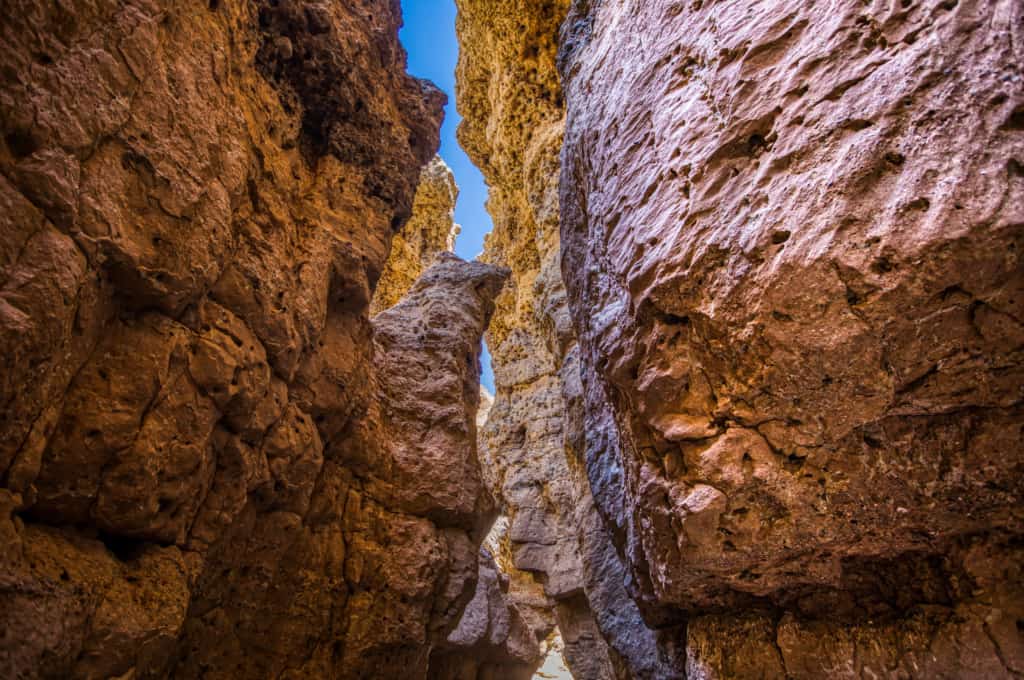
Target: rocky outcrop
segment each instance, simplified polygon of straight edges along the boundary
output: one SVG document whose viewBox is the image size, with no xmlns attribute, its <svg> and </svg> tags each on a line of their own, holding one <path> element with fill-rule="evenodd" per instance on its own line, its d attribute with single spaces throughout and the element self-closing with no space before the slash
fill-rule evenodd
<svg viewBox="0 0 1024 680">
<path fill-rule="evenodd" d="M 584 460 L 595 501 L 626 561 L 632 593 L 652 627 L 687 622 L 685 671 L 690 678 L 1015 677 L 1023 671 L 1021 579 L 1024 341 L 1022 76 L 1022 8 L 1014 2 L 802 3 L 645 3 L 576 0 L 563 29 L 560 63 L 567 113 L 561 187 L 562 267 L 579 342 L 587 439 Z"/>
<path fill-rule="evenodd" d="M 353 464 L 368 464 L 386 484 L 375 496 L 392 495 L 392 505 L 413 514 L 429 516 L 442 526 L 457 526 L 473 532 L 481 542 L 493 519 L 491 499 L 484 489 L 476 453 L 476 419 L 480 396 L 479 363 L 480 341 L 493 309 L 493 302 L 509 274 L 506 270 L 476 262 L 468 263 L 449 253 L 442 253 L 398 305 L 374 317 L 376 374 L 381 386 L 380 418 L 369 417 L 362 422 L 382 425 L 382 431 L 369 434 L 363 444 L 385 448 L 385 456 L 374 456 L 372 451 L 353 450 Z"/>
<path fill-rule="evenodd" d="M 458 0 L 460 139 L 489 182 L 494 226 L 481 264 L 449 255 L 455 186 L 435 156 L 443 94 L 406 74 L 398 2 L 73 0 L 9 5 L 0 32 L 0 676 L 15 678 L 527 678 L 560 634 L 571 671 L 582 678 L 1013 678 L 1024 675 L 1024 428 L 1024 52 L 1024 8 L 1012 0 L 864 2 L 633 2 L 629 0 Z M 479 387 L 480 337 L 488 330 L 498 387 L 492 406 Z M 506 517 L 479 549 L 496 513 Z"/>
<path fill-rule="evenodd" d="M 454 223 L 454 212 L 458 191 L 452 172 L 438 155 L 423 168 L 413 203 L 412 214 L 405 226 L 392 239 L 391 250 L 382 275 L 374 291 L 370 312 L 374 315 L 397 304 L 440 252 L 452 251 L 460 227 Z"/>
<path fill-rule="evenodd" d="M 508 272 L 486 264 L 465 262 L 450 254 L 441 254 L 398 305 L 374 317 L 375 363 L 379 397 L 345 451 L 350 469 L 366 473 L 362 502 L 379 502 L 397 515 L 372 517 L 345 542 L 366 551 L 355 560 L 360 611 L 351 616 L 363 645 L 353 645 L 351 655 L 342 659 L 340 667 L 361 677 L 401 676 L 442 677 L 435 668 L 425 674 L 430 649 L 442 643 L 457 624 L 477 580 L 477 550 L 492 519 L 492 500 L 482 484 L 476 449 L 476 414 L 478 405 L 480 340 Z M 416 525 L 402 528 L 402 517 L 415 518 Z"/>
<path fill-rule="evenodd" d="M 475 593 L 456 629 L 448 636 L 446 643 L 435 648 L 431 660 L 431 668 L 437 677 L 453 680 L 481 680 L 487 678 L 500 678 L 504 680 L 527 680 L 532 677 L 541 659 L 537 642 L 519 610 L 507 595 L 508 587 L 508 576 L 499 571 L 494 559 L 486 549 L 481 549 L 479 559 L 479 576 Z"/>
<path fill-rule="evenodd" d="M 558 179 L 564 120 L 562 94 L 555 65 L 558 30 L 570 4 L 564 0 L 517 3 L 459 0 L 458 32 L 461 46 L 457 86 L 458 106 L 464 118 L 458 135 L 468 154 L 481 169 L 490 187 L 488 205 L 495 227 L 486 240 L 483 258 L 512 269 L 510 284 L 498 299 L 495 317 L 488 332 L 497 388 L 494 405 L 482 433 L 480 452 L 485 477 L 512 523 L 506 538 L 513 583 L 525 583 L 531 576 L 541 584 L 551 613 L 537 612 L 559 627 L 565 641 L 564 658 L 577 679 L 627 677 L 628 667 L 664 674 L 673 667 L 669 651 L 659 648 L 658 635 L 648 629 L 625 589 L 625 573 L 606 530 L 596 513 L 581 458 L 588 438 L 598 433 L 584 431 L 582 388 L 575 335 L 562 280 L 560 253 Z M 512 591 L 511 597 L 536 602 L 532 587 Z"/>
<path fill-rule="evenodd" d="M 565 658 L 578 677 L 613 677 L 611 663 L 583 596 L 583 570 L 573 509 L 579 495 L 589 496 L 586 484 L 573 484 L 565 420 L 567 409 L 560 372 L 566 356 L 575 344 L 559 269 L 558 172 L 564 115 L 555 63 L 558 27 L 569 5 L 563 0 L 510 3 L 487 0 L 459 0 L 457 27 L 461 47 L 457 76 L 458 107 L 463 117 L 458 138 L 489 184 L 488 208 L 495 227 L 486 239 L 482 259 L 511 268 L 511 283 L 498 299 L 496 313 L 487 335 L 495 373 L 496 397 L 481 436 L 481 460 L 488 482 L 511 524 L 505 538 L 515 585 L 509 596 L 540 615 L 536 629 L 543 637 L 557 622 L 565 627 Z M 543 594 L 528 583 L 532 580 L 543 586 Z"/>
<path fill-rule="evenodd" d="M 0 423 L 0 676 L 15 678 L 54 677 L 426 677 L 430 649 L 454 629 L 475 589 L 478 550 L 490 504 L 476 465 L 475 444 L 479 341 L 505 273 L 493 267 L 445 258 L 424 274 L 404 301 L 369 323 L 367 309 L 393 235 L 410 215 L 420 170 L 436 152 L 443 94 L 404 73 L 397 3 L 373 0 L 356 9 L 343 3 L 255 2 L 170 3 L 142 0 L 127 2 L 14 3 L 0 28 L 0 202 Z"/>
</svg>

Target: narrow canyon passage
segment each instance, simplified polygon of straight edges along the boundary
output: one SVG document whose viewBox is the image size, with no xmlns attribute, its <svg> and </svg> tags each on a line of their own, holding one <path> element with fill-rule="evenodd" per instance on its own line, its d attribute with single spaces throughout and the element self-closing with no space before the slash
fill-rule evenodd
<svg viewBox="0 0 1024 680">
<path fill-rule="evenodd" d="M 1007 679 L 1024 678 L 1024 4 L 1013 0 L 213 0 L 11 0 L 0 28 L 0 678 L 512 680 Z"/>
</svg>

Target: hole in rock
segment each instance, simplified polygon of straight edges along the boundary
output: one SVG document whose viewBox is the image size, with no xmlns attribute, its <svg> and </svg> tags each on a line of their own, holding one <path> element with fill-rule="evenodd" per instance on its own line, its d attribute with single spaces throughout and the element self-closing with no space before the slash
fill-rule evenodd
<svg viewBox="0 0 1024 680">
<path fill-rule="evenodd" d="M 761 150 L 767 148 L 767 143 L 765 137 L 760 134 L 754 134 L 749 137 L 747 144 L 748 153 L 755 155 Z"/>
<path fill-rule="evenodd" d="M 872 263 L 870 267 L 875 273 L 881 274 L 891 272 L 896 266 L 887 258 L 883 256 L 875 259 Z"/>
<path fill-rule="evenodd" d="M 105 533 L 100 533 L 99 538 L 110 552 L 120 561 L 125 562 L 135 559 L 146 545 L 144 541 L 129 538 Z"/>
<path fill-rule="evenodd" d="M 1016 130 L 1024 130 L 1024 106 L 1017 106 L 1010 114 L 1004 126 L 1009 129 Z"/>
<path fill-rule="evenodd" d="M 890 152 L 885 154 L 885 160 L 889 163 L 897 166 L 901 165 L 905 162 L 905 158 L 902 154 L 894 152 Z"/>
<path fill-rule="evenodd" d="M 13 156 L 17 158 L 23 158 L 32 154 L 39 148 L 39 142 L 27 131 L 16 130 L 10 132 L 5 135 L 5 141 Z"/>
</svg>

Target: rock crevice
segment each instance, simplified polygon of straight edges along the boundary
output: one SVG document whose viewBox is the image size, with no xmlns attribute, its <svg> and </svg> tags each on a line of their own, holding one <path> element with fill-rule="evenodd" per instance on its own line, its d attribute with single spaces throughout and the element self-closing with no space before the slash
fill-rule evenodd
<svg viewBox="0 0 1024 680">
<path fill-rule="evenodd" d="M 1024 671 L 1024 440 L 1024 135 L 1024 6 L 1012 0 L 697 2 L 614 0 L 457 0 L 459 139 L 488 182 L 494 227 L 479 262 L 452 255 L 456 185 L 437 153 L 444 94 L 406 73 L 399 2 L 86 0 L 46 3 L 13 0 L 0 25 L 0 676 L 14 678 L 529 678 L 554 650 L 578 679 L 1020 678 Z M 479 357 L 484 333 L 494 357 L 495 397 L 481 392 Z"/>
</svg>

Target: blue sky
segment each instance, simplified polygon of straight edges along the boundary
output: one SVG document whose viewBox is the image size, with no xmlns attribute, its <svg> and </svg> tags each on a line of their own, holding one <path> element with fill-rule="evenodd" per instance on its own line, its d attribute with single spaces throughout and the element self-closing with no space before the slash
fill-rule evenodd
<svg viewBox="0 0 1024 680">
<path fill-rule="evenodd" d="M 492 222 L 485 208 L 487 188 L 479 171 L 471 162 L 456 140 L 456 131 L 460 118 L 455 106 L 455 71 L 458 55 L 458 45 L 455 33 L 456 8 L 453 0 L 402 0 L 404 26 L 400 32 L 400 38 L 408 54 L 408 71 L 418 77 L 429 79 L 448 95 L 446 114 L 441 133 L 440 155 L 452 170 L 460 190 L 455 212 L 456 222 L 463 226 L 455 246 L 456 254 L 467 260 L 475 258 L 483 250 L 483 237 L 492 229 Z M 483 372 L 481 381 L 493 394 L 494 386 L 489 354 L 485 345 L 482 358 Z"/>
</svg>

